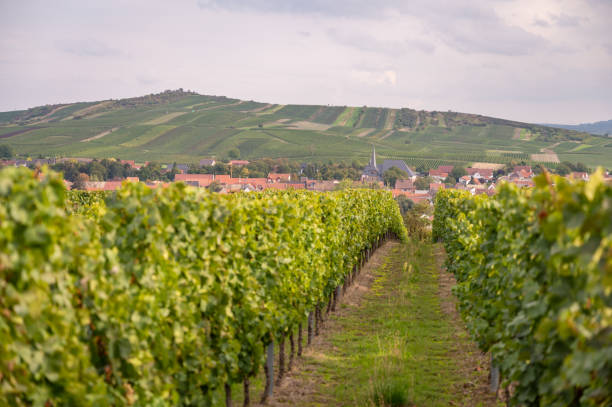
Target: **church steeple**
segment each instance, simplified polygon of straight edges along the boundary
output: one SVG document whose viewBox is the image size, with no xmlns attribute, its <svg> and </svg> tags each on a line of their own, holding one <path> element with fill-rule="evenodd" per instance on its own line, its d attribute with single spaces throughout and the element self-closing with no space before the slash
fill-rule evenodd
<svg viewBox="0 0 612 407">
<path fill-rule="evenodd" d="M 377 169 L 376 159 L 375 152 L 375 148 L 373 145 L 372 155 L 369 164 L 370 167 L 374 169 Z"/>
</svg>

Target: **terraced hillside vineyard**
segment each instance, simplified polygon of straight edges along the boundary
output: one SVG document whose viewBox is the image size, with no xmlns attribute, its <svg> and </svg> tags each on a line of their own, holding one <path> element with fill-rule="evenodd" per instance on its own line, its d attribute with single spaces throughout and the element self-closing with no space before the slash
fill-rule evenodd
<svg viewBox="0 0 612 407">
<path fill-rule="evenodd" d="M 437 163 L 466 165 L 473 162 L 507 163 L 516 160 L 555 166 L 559 161 L 582 162 L 589 166 L 612 167 L 612 140 L 608 137 L 471 114 L 362 106 L 358 107 L 315 105 L 279 105 L 204 95 L 180 90 L 128 99 L 43 106 L 21 111 L 0 113 L 0 144 L 9 144 L 17 154 L 33 156 L 108 157 L 146 161 L 196 163 L 203 157 L 228 158 L 231 150 L 246 159 L 263 158 L 286 158 L 303 161 L 358 160 L 365 163 L 373 144 L 380 158 L 396 158 L 433 166 Z"/>
<path fill-rule="evenodd" d="M 435 204 L 434 238 L 442 240 L 448 255 L 446 265 L 456 276 L 458 283 L 455 292 L 469 329 L 483 351 L 491 352 L 494 364 L 498 366 L 514 405 L 533 406 L 612 406 L 612 188 L 602 182 L 601 172 L 586 182 L 571 182 L 545 173 L 535 178 L 535 189 L 520 189 L 505 183 L 494 197 L 472 196 L 464 191 L 441 190 L 437 193 Z"/>
<path fill-rule="evenodd" d="M 247 382 L 259 370 L 267 344 L 291 336 L 311 312 L 319 310 L 342 283 L 351 279 L 366 255 L 391 233 L 405 241 L 406 233 L 398 207 L 388 191 L 350 190 L 325 194 L 306 192 L 260 193 L 226 196 L 188 187 L 181 183 L 154 190 L 138 183 L 128 184 L 112 195 L 67 193 L 59 175 L 44 171 L 40 173 L 21 168 L 4 168 L 0 176 L 0 405 L 23 406 L 112 406 L 127 405 L 150 406 L 201 405 L 216 403 L 231 383 Z"/>
</svg>

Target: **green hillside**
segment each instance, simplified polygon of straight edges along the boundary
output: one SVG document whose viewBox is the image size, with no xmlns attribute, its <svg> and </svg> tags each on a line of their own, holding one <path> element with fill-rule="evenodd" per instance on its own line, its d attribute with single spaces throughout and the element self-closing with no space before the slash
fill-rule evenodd
<svg viewBox="0 0 612 407">
<path fill-rule="evenodd" d="M 479 161 L 503 163 L 511 161 L 543 162 L 553 167 L 557 161 L 582 162 L 592 167 L 601 165 L 612 168 L 612 139 L 573 131 L 470 114 L 371 107 L 354 107 L 268 104 L 216 96 L 209 96 L 178 90 L 128 99 L 43 106 L 21 111 L 0 113 L 0 144 L 10 144 L 19 155 L 39 156 L 112 157 L 139 161 L 196 162 L 203 157 L 226 158 L 238 149 L 241 158 L 282 157 L 303 161 L 354 160 L 365 162 L 374 144 L 379 157 L 404 159 L 409 165 L 450 163 L 469 163 Z"/>
</svg>

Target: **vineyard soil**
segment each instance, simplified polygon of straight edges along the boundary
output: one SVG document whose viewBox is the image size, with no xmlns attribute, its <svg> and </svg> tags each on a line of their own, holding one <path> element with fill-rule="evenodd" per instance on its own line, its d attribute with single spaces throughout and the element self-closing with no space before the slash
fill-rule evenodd
<svg viewBox="0 0 612 407">
<path fill-rule="evenodd" d="M 277 406 L 372 406 L 381 404 L 376 402 L 376 394 L 394 393 L 403 402 L 395 405 L 418 406 L 495 406 L 495 400 L 488 392 L 488 372 L 487 359 L 470 339 L 456 310 L 451 288 L 454 283 L 453 277 L 441 268 L 444 255 L 441 247 L 419 242 L 403 245 L 397 242 L 388 242 L 375 253 L 354 284 L 341 299 L 339 310 L 328 316 L 322 332 L 305 351 L 303 358 L 298 358 L 293 371 L 286 375 L 282 384 L 275 389 L 275 397 L 266 405 Z M 261 393 L 260 383 L 256 383 L 252 397 Z"/>
</svg>

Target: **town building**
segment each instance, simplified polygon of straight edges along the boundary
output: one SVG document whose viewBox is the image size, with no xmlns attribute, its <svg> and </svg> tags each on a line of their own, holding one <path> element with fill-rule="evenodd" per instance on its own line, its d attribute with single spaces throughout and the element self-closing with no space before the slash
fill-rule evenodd
<svg viewBox="0 0 612 407">
<path fill-rule="evenodd" d="M 362 181 L 366 182 L 370 182 L 382 180 L 383 174 L 393 167 L 395 167 L 407 173 L 409 178 L 413 180 L 416 178 L 416 173 L 410 168 L 407 165 L 403 160 L 385 160 L 381 165 L 377 164 L 376 158 L 375 147 L 373 147 L 372 154 L 369 162 L 362 172 Z"/>
</svg>

